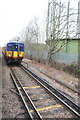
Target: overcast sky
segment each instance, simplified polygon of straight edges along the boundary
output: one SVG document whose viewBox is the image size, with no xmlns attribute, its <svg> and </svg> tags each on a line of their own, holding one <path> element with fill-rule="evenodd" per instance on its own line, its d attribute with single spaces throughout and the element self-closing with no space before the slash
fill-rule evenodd
<svg viewBox="0 0 80 120">
<path fill-rule="evenodd" d="M 25 28 L 31 19 L 35 16 L 41 16 L 43 13 L 47 8 L 47 6 L 48 0 L 0 0 L 0 46 L 1 46 L 8 42 L 14 37 L 20 35 L 21 31 Z M 72 4 L 73 7 L 76 8 L 77 8 L 77 4 L 78 0 L 70 0 Z"/>
</svg>

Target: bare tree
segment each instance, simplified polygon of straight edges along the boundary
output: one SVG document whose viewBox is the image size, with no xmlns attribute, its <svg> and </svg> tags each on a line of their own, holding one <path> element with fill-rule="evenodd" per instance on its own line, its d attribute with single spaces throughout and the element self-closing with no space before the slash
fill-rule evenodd
<svg viewBox="0 0 80 120">
<path fill-rule="evenodd" d="M 37 49 L 38 52 L 38 48 L 39 44 L 38 44 L 40 36 L 40 28 L 38 23 L 38 19 L 36 16 L 32 21 L 31 20 L 24 31 L 23 35 L 24 37 L 25 48 L 25 52 L 26 54 L 29 49 L 30 49 L 32 53 L 34 49 L 35 51 Z"/>
<path fill-rule="evenodd" d="M 24 35 L 26 40 L 27 41 L 31 43 L 38 43 L 39 35 L 39 30 L 38 19 L 36 18 L 34 18 L 34 20 L 30 22 L 28 26 L 26 27 L 25 32 L 24 34 L 26 35 Z"/>
<path fill-rule="evenodd" d="M 73 17 L 74 14 L 72 10 L 70 10 L 70 2 L 68 2 L 68 4 L 66 8 L 65 7 L 61 2 L 61 1 L 58 3 L 57 3 L 53 0 L 51 1 L 53 2 L 49 2 L 48 5 L 48 12 L 46 32 L 46 43 L 47 43 L 49 47 L 48 56 L 48 62 L 51 62 L 52 60 L 52 55 L 58 52 L 67 44 L 68 44 L 68 40 L 71 38 L 71 34 L 73 36 L 75 33 L 76 35 L 75 31 L 76 30 L 72 28 L 76 27 L 77 22 L 75 21 L 75 17 Z"/>
</svg>

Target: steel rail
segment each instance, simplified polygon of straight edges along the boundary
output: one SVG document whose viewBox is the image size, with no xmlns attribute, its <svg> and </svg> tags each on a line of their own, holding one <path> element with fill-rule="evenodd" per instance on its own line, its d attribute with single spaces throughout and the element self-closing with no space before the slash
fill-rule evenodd
<svg viewBox="0 0 80 120">
<path fill-rule="evenodd" d="M 60 80 L 50 76 L 40 70 L 39 70 L 41 73 L 45 75 L 51 79 L 52 79 L 61 84 L 62 85 L 63 85 L 68 88 L 74 92 L 78 94 L 80 94 L 80 90 L 79 92 L 77 89 L 70 86 L 68 84 L 61 81 Z M 28 63 L 27 63 L 23 61 L 22 62 L 26 64 L 27 64 L 27 68 L 28 67 Z"/>
<path fill-rule="evenodd" d="M 31 120 L 36 120 L 34 119 L 42 120 L 43 120 L 40 114 L 36 108 L 34 104 L 25 90 L 17 77 L 13 71 L 11 67 L 10 68 L 11 72 L 10 75 L 13 81 L 14 82 L 19 93 L 23 102 L 26 109 L 26 113 L 28 114 L 28 118 Z M 31 105 L 32 108 L 36 114 L 34 115 L 36 115 L 35 118 L 34 117 L 30 112 L 29 108 L 25 100 L 25 99 L 22 94 L 21 92 L 22 90 L 25 96 L 26 96 L 28 101 Z M 21 89 L 18 88 L 21 87 Z M 19 84 L 19 85 L 18 86 L 18 84 Z"/>
<path fill-rule="evenodd" d="M 31 78 L 33 78 L 39 82 L 42 86 L 46 88 L 47 92 L 48 91 L 54 96 L 64 105 L 73 113 L 78 117 L 80 118 L 80 107 L 77 105 L 67 97 L 62 93 L 58 90 L 56 89 L 48 83 L 47 84 L 46 80 L 41 78 L 37 75 L 33 73 L 30 69 L 25 67 L 24 65 L 20 64 L 20 67 L 31 76 L 33 77 Z"/>
</svg>

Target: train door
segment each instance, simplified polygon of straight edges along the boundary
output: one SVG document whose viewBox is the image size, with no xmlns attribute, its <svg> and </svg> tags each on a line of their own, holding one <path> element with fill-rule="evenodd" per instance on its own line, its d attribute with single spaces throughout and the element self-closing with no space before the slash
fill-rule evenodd
<svg viewBox="0 0 80 120">
<path fill-rule="evenodd" d="M 19 49 L 19 57 L 22 58 L 24 57 L 24 45 L 22 44 L 20 44 Z"/>
<path fill-rule="evenodd" d="M 20 45 L 14 44 L 13 44 L 13 58 L 18 58 L 19 54 L 18 56 L 19 46 Z"/>
</svg>

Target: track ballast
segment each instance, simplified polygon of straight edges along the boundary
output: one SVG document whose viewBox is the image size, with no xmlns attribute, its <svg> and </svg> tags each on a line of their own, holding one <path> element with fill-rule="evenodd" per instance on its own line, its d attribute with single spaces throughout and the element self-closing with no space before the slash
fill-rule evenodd
<svg viewBox="0 0 80 120">
<path fill-rule="evenodd" d="M 68 98 L 67 99 L 65 95 L 64 95 L 58 90 L 54 88 L 46 82 L 46 81 L 35 74 L 30 70 L 24 66 L 22 65 L 20 65 L 21 68 L 18 67 L 18 69 L 22 69 L 26 72 L 27 72 L 26 76 L 26 80 L 23 79 L 24 77 L 23 73 L 22 75 L 23 77 L 21 78 L 20 76 L 18 79 L 19 73 L 19 71 L 17 76 L 17 70 L 15 73 L 15 67 L 11 67 L 11 77 L 13 80 L 15 84 L 21 98 L 25 107 L 26 111 L 27 112 L 25 112 L 27 116 L 25 117 L 32 119 L 33 119 L 37 118 L 41 120 L 45 118 L 67 118 L 69 116 L 71 118 L 75 118 L 75 117 L 79 118 L 80 117 L 79 112 L 80 114 L 80 108 Z"/>
</svg>

